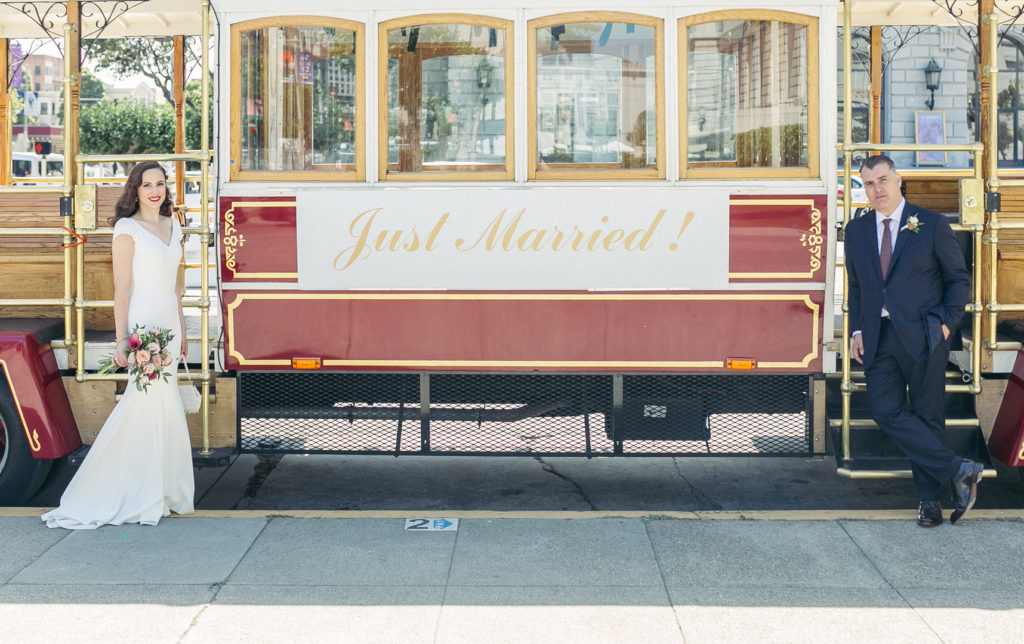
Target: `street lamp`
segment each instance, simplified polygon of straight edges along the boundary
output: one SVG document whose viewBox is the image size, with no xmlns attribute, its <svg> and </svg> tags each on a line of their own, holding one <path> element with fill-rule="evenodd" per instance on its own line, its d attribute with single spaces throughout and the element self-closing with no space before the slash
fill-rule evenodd
<svg viewBox="0 0 1024 644">
<path fill-rule="evenodd" d="M 934 96 L 935 92 L 939 87 L 939 78 L 942 70 L 933 57 L 924 70 L 926 87 L 930 92 L 930 98 L 925 103 L 929 110 L 934 110 Z"/>
</svg>

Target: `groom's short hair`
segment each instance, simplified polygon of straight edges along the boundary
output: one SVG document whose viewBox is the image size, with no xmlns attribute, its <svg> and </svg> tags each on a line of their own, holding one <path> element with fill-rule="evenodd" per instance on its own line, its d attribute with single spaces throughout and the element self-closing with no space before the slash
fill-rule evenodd
<svg viewBox="0 0 1024 644">
<path fill-rule="evenodd" d="M 882 155 L 874 155 L 866 158 L 863 162 L 860 168 L 860 172 L 862 172 L 866 169 L 872 169 L 879 165 L 883 164 L 888 166 L 890 170 L 895 171 L 896 170 L 894 162 L 888 156 Z"/>
</svg>

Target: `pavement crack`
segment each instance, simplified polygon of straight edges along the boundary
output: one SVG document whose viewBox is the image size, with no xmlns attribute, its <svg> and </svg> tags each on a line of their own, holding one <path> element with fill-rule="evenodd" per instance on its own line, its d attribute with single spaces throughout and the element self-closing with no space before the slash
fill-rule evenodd
<svg viewBox="0 0 1024 644">
<path fill-rule="evenodd" d="M 723 506 L 714 500 L 702 490 L 693 484 L 680 469 L 678 457 L 673 457 L 672 461 L 678 475 L 687 486 L 697 503 L 696 510 L 722 510 Z"/>
<path fill-rule="evenodd" d="M 945 641 L 941 635 L 930 622 L 904 594 L 889 578 L 877 564 L 873 558 L 850 533 L 844 521 L 836 521 L 840 528 L 854 546 L 885 583 L 921 621 L 936 637 L 939 642 Z"/>
<path fill-rule="evenodd" d="M 591 510 L 598 511 L 599 509 L 589 498 L 581 485 L 569 477 L 556 470 L 553 466 L 545 462 L 542 457 L 535 456 L 534 459 L 541 465 L 543 470 L 565 481 L 574 487 L 577 492 L 587 505 L 589 505 Z"/>
<path fill-rule="evenodd" d="M 179 642 L 183 642 L 188 638 L 189 634 L 194 627 L 198 625 L 200 618 L 209 607 L 216 597 L 217 592 L 219 592 L 219 588 L 218 588 L 208 602 L 202 606 L 199 610 L 193 617 L 188 626 L 181 635 L 178 640 Z"/>
</svg>

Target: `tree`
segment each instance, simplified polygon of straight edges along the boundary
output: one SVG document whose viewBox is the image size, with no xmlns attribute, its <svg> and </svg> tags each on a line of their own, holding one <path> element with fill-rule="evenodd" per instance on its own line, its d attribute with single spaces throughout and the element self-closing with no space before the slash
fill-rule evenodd
<svg viewBox="0 0 1024 644">
<path fill-rule="evenodd" d="M 105 90 L 102 82 L 93 73 L 86 69 L 82 69 L 79 94 L 80 100 L 80 104 L 83 108 L 98 102 L 105 97 Z M 59 119 L 63 120 L 64 112 L 64 92 L 62 86 L 57 114 Z"/>
<path fill-rule="evenodd" d="M 80 114 L 80 144 L 82 152 L 88 154 L 123 154 L 172 153 L 174 148 L 174 116 L 172 107 L 165 104 L 151 106 L 132 100 L 104 100 L 82 110 Z"/>
<path fill-rule="evenodd" d="M 192 150 L 199 150 L 201 143 L 201 116 L 200 112 L 201 102 L 201 83 L 197 80 L 187 82 L 185 89 L 185 148 Z M 211 78 L 208 84 L 208 94 L 209 98 L 208 111 L 208 140 L 212 145 L 213 137 L 213 83 Z"/>
<path fill-rule="evenodd" d="M 88 70 L 84 69 L 81 72 L 81 81 L 79 93 L 80 99 L 94 99 L 99 100 L 105 97 L 105 90 L 102 81 Z"/>
<path fill-rule="evenodd" d="M 174 71 L 173 58 L 173 39 L 168 37 L 161 38 L 132 38 L 96 40 L 91 51 L 97 69 L 108 69 L 121 78 L 140 74 L 150 79 L 162 93 L 167 102 L 173 104 Z M 186 59 L 196 61 L 201 53 L 198 48 L 199 38 L 185 37 Z"/>
</svg>

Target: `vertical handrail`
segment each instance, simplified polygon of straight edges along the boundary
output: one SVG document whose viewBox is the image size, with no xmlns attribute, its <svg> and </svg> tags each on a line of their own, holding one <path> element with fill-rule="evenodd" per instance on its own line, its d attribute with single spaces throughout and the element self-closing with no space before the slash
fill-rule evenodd
<svg viewBox="0 0 1024 644">
<path fill-rule="evenodd" d="M 78 339 L 73 330 L 74 306 L 72 248 L 68 248 L 72 241 L 72 235 L 66 232 L 63 237 L 64 255 L 64 333 L 65 345 L 69 356 Z M 63 61 L 64 73 L 62 81 L 64 97 L 64 115 L 65 151 L 67 147 L 67 134 L 72 123 L 71 112 L 73 105 L 72 97 L 73 73 L 73 67 L 69 57 L 76 54 L 69 53 L 70 38 L 73 27 L 70 23 L 65 23 L 63 31 L 65 57 Z M 63 197 L 71 196 L 73 192 L 68 155 L 65 153 L 64 177 L 62 193 Z M 73 219 L 64 219 L 66 229 L 73 227 Z"/>
<path fill-rule="evenodd" d="M 200 453 L 207 456 L 211 453 L 209 431 L 210 356 L 209 317 L 209 250 L 212 242 L 209 225 L 208 185 L 209 157 L 208 110 L 209 98 L 209 62 L 208 58 L 210 25 L 209 20 L 210 9 L 209 0 L 202 0 L 201 5 L 202 17 L 201 40 L 201 121 L 200 148 L 203 152 L 200 164 L 200 218 L 203 231 L 200 237 L 202 250 L 200 262 L 201 268 L 201 307 L 202 395 L 201 413 L 202 417 L 202 449 Z"/>
<path fill-rule="evenodd" d="M 80 41 L 75 41 L 76 47 L 71 47 L 76 25 L 68 21 L 63 25 L 64 49 L 64 134 L 65 150 L 64 179 L 64 198 L 71 197 L 74 193 L 74 185 L 84 182 L 84 170 L 76 166 L 73 176 L 71 162 L 78 151 L 72 142 L 79 139 L 72 132 L 72 124 L 76 122 L 73 112 L 76 107 L 73 95 L 75 61 L 79 55 Z M 70 311 L 65 311 L 66 339 L 70 338 L 69 357 L 74 349 L 76 372 L 76 380 L 82 371 L 84 363 L 84 312 L 83 301 L 84 297 L 85 245 L 80 243 L 74 247 L 74 293 L 71 289 L 72 277 L 69 262 L 65 262 L 65 294 L 69 299 L 74 298 L 74 316 L 75 332 L 70 334 Z M 74 212 L 67 228 L 74 227 L 79 232 Z M 70 235 L 65 235 L 65 246 L 70 242 Z"/>
<path fill-rule="evenodd" d="M 850 147 L 852 143 L 852 86 L 852 2 L 844 1 L 843 28 L 844 43 L 843 52 L 844 103 L 843 107 L 844 121 L 843 135 L 844 173 L 844 191 L 843 218 L 838 227 L 837 244 L 842 240 L 845 233 L 844 228 L 850 217 L 852 154 Z M 842 423 L 841 432 L 843 461 L 851 459 L 850 430 L 851 397 L 854 391 L 854 386 L 851 379 L 850 332 L 848 297 L 849 289 L 846 262 L 844 257 L 843 270 L 842 336 L 841 345 L 842 379 L 840 387 L 842 398 Z"/>
<path fill-rule="evenodd" d="M 999 230 L 998 213 L 994 211 L 986 211 L 987 239 L 989 246 L 989 271 L 987 307 L 989 322 L 989 336 L 984 345 L 987 350 L 995 350 L 997 344 L 998 306 L 998 280 L 997 275 Z M 1000 187 L 997 158 L 998 132 L 997 126 L 998 112 L 998 102 L 990 99 L 988 103 L 988 131 L 985 133 L 990 152 L 988 156 L 988 179 L 987 191 L 998 192 Z M 990 93 L 997 87 L 998 73 L 998 28 L 996 15 L 991 13 L 984 16 L 984 22 L 988 29 L 988 60 L 989 64 L 983 71 L 988 77 Z"/>
</svg>

